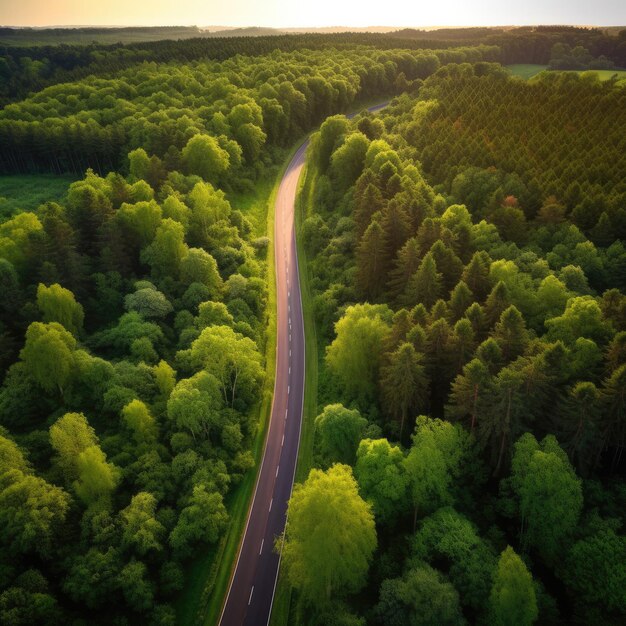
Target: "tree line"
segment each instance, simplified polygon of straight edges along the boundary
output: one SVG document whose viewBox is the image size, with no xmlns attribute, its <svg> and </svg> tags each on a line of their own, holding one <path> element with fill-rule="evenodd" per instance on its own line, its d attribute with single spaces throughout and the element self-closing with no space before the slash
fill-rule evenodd
<svg viewBox="0 0 626 626">
<path fill-rule="evenodd" d="M 483 46 L 479 43 L 464 46 L 456 41 L 417 41 L 411 38 L 400 40 L 385 35 L 369 33 L 337 33 L 331 34 L 307 33 L 309 34 L 268 35 L 253 37 L 199 37 L 181 40 L 168 39 L 127 44 L 66 44 L 38 46 L 0 46 L 0 105 L 26 97 L 30 92 L 40 90 L 49 85 L 80 80 L 93 75 L 106 77 L 146 60 L 162 63 L 215 60 L 223 61 L 241 54 L 248 56 L 264 56 L 274 51 L 291 52 L 302 50 L 322 51 L 332 47 L 347 50 L 362 48 L 383 50 L 398 49 L 424 50 L 438 49 L 442 50 L 461 47 L 490 49 L 491 60 L 499 60 L 499 50 L 494 46 Z"/>
<path fill-rule="evenodd" d="M 458 45 L 475 45 L 479 43 L 498 46 L 502 52 L 500 60 L 503 64 L 526 63 L 547 65 L 551 59 L 555 46 L 563 45 L 572 48 L 581 47 L 587 49 L 593 57 L 605 57 L 619 67 L 626 67 L 626 29 L 613 34 L 600 28 L 593 28 L 566 26 L 524 26 L 515 28 L 481 28 L 447 29 L 428 31 L 405 29 L 388 35 L 402 39 L 412 38 L 420 41 L 439 40 L 457 41 Z"/>
<path fill-rule="evenodd" d="M 287 52 L 306 49 L 319 50 L 331 47 L 344 48 L 365 47 L 386 50 L 397 48 L 406 49 L 446 49 L 460 47 L 489 46 L 498 53 L 490 59 L 504 64 L 519 63 L 549 64 L 555 45 L 586 48 L 594 58 L 605 57 L 618 67 L 626 67 L 626 30 L 614 35 L 592 28 L 554 27 L 540 26 L 507 29 L 495 28 L 467 28 L 426 31 L 407 29 L 389 33 L 310 33 L 283 35 L 267 35 L 256 37 L 198 37 L 187 39 L 187 30 L 157 41 L 122 44 L 91 43 L 86 45 L 62 43 L 42 46 L 6 45 L 0 47 L 0 104 L 27 97 L 28 93 L 53 84 L 79 80 L 91 75 L 106 76 L 148 59 L 159 62 L 211 60 L 223 61 L 239 54 L 254 56 L 264 55 L 276 50 Z"/>
</svg>

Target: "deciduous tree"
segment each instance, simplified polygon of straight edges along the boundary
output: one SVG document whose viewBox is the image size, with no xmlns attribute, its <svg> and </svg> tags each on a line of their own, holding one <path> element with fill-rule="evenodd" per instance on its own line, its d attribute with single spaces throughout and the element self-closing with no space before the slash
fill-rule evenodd
<svg viewBox="0 0 626 626">
<path fill-rule="evenodd" d="M 188 172 L 200 176 L 206 181 L 212 183 L 216 183 L 220 177 L 229 167 L 229 154 L 219 144 L 216 138 L 208 135 L 197 134 L 193 136 L 187 143 L 182 152 L 183 161 Z"/>
<path fill-rule="evenodd" d="M 316 439 L 323 459 L 328 466 L 336 462 L 352 465 L 355 461 L 357 448 L 362 435 L 367 424 L 367 420 L 363 418 L 357 410 L 350 410 L 339 404 L 332 404 L 325 407 L 321 414 L 316 417 L 315 422 Z"/>
<path fill-rule="evenodd" d="M 357 452 L 357 457 L 354 471 L 361 493 L 366 501 L 371 502 L 374 514 L 378 523 L 383 525 L 392 523 L 397 519 L 398 515 L 407 509 L 407 495 L 408 479 L 404 462 L 404 455 L 400 447 L 390 445 L 387 439 L 365 439 L 360 442 Z"/>
<path fill-rule="evenodd" d="M 42 313 L 44 322 L 57 322 L 76 336 L 81 332 L 84 318 L 83 307 L 76 301 L 73 293 L 56 283 L 48 287 L 40 283 L 37 289 L 37 305 Z"/>
<path fill-rule="evenodd" d="M 509 545 L 500 556 L 494 578 L 490 596 L 490 615 L 493 624 L 500 626 L 531 626 L 536 620 L 538 616 L 538 610 L 532 576 L 521 559 Z"/>
<path fill-rule="evenodd" d="M 348 466 L 336 464 L 326 472 L 313 469 L 304 483 L 295 486 L 288 507 L 288 520 L 282 554 L 283 561 L 289 581 L 301 592 L 306 601 L 317 607 L 327 603 L 334 597 L 357 591 L 364 585 L 370 562 L 377 542 L 374 521 L 370 506 L 359 497 L 357 485 Z"/>
</svg>

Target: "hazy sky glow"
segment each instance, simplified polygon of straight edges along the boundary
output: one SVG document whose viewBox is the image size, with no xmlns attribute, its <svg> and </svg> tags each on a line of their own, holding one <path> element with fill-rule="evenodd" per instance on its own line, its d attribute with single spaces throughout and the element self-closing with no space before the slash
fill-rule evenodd
<svg viewBox="0 0 626 626">
<path fill-rule="evenodd" d="M 354 27 L 376 25 L 401 26 L 547 24 L 626 25 L 626 0 L 518 0 L 514 3 L 503 0 L 371 0 L 314 0 L 310 2 L 297 0 L 0 0 L 0 24 L 25 26 L 64 25 L 182 25 L 271 26 L 278 27 L 350 25 Z"/>
</svg>

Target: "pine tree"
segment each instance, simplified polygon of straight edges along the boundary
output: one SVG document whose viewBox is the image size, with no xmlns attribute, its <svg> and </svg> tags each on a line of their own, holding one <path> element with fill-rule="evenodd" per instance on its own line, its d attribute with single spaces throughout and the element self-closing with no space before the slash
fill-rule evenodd
<svg viewBox="0 0 626 626">
<path fill-rule="evenodd" d="M 399 344 L 405 342 L 407 336 L 413 327 L 414 325 L 410 312 L 406 309 L 401 309 L 394 314 L 391 330 L 385 342 L 386 351 L 391 352 L 395 351 Z"/>
<path fill-rule="evenodd" d="M 614 450 L 613 463 L 616 464 L 620 460 L 626 441 L 626 365 L 622 365 L 604 382 L 603 389 L 605 400 L 604 439 Z"/>
<path fill-rule="evenodd" d="M 372 301 L 377 301 L 383 290 L 387 272 L 386 240 L 384 231 L 378 221 L 373 221 L 368 227 L 357 249 L 357 288 L 364 297 Z"/>
<path fill-rule="evenodd" d="M 452 321 L 456 321 L 462 318 L 473 301 L 473 294 L 465 282 L 461 280 L 457 283 L 450 296 L 449 303 L 450 317 Z"/>
<path fill-rule="evenodd" d="M 381 225 L 385 233 L 386 251 L 386 258 L 390 260 L 395 258 L 398 252 L 407 241 L 411 233 L 411 227 L 409 218 L 403 208 L 396 202 L 392 200 L 382 212 L 382 216 Z"/>
<path fill-rule="evenodd" d="M 593 382 L 579 382 L 570 388 L 567 397 L 561 402 L 556 414 L 555 433 L 575 465 L 582 475 L 588 475 L 589 471 L 597 464 L 601 452 L 604 446 L 603 434 L 601 430 L 602 404 L 602 395 Z"/>
<path fill-rule="evenodd" d="M 420 264 L 419 268 L 411 278 L 405 291 L 404 301 L 410 306 L 420 302 L 427 307 L 431 307 L 441 295 L 442 285 L 442 279 L 441 275 L 437 270 L 436 264 L 432 254 L 427 253 Z"/>
<path fill-rule="evenodd" d="M 416 352 L 412 344 L 403 342 L 390 356 L 388 365 L 381 369 L 381 386 L 388 412 L 394 417 L 400 419 L 400 439 L 402 439 L 405 421 L 408 415 L 424 408 L 427 403 L 429 383 L 423 363 L 423 355 Z"/>
<path fill-rule="evenodd" d="M 461 421 L 469 418 L 471 432 L 474 432 L 476 425 L 481 422 L 482 416 L 486 412 L 492 381 L 492 377 L 486 365 L 479 359 L 475 358 L 463 367 L 462 373 L 457 376 L 452 384 L 450 402 L 446 407 L 446 417 Z"/>
<path fill-rule="evenodd" d="M 355 189 L 354 206 L 354 218 L 356 226 L 357 238 L 361 238 L 370 224 L 372 217 L 376 212 L 381 211 L 384 207 L 385 202 L 381 192 L 374 184 L 369 183 L 362 193 L 357 194 Z"/>
<path fill-rule="evenodd" d="M 477 338 L 483 338 L 486 334 L 487 326 L 487 322 L 483 307 L 475 301 L 467 309 L 464 316 L 472 322 L 472 326 Z"/>
<path fill-rule="evenodd" d="M 529 336 L 524 319 L 519 310 L 512 304 L 501 314 L 500 319 L 495 328 L 494 336 L 502 350 L 503 356 L 506 360 L 511 361 L 522 354 L 529 340 Z"/>
<path fill-rule="evenodd" d="M 464 318 L 454 324 L 451 348 L 451 352 L 454 358 L 455 364 L 455 374 L 459 373 L 465 363 L 469 360 L 475 349 L 475 342 L 474 333 L 470 321 Z"/>
<path fill-rule="evenodd" d="M 489 275 L 489 257 L 484 251 L 474 253 L 470 262 L 463 271 L 462 278 L 479 302 L 487 296 L 490 288 Z"/>
<path fill-rule="evenodd" d="M 461 261 L 451 248 L 447 246 L 439 239 L 433 245 L 430 250 L 436 262 L 437 269 L 442 275 L 442 283 L 445 295 L 449 294 L 459 280 L 463 271 L 463 265 Z"/>
<path fill-rule="evenodd" d="M 429 218 L 424 219 L 417 232 L 417 237 L 421 252 L 429 251 L 438 240 L 447 246 L 451 246 L 454 240 L 454 236 L 448 228 L 444 226 L 440 218 Z"/>
<path fill-rule="evenodd" d="M 489 327 L 493 327 L 500 318 L 501 314 L 512 304 L 508 288 L 503 281 L 498 281 L 489 294 L 485 303 L 484 308 L 486 319 Z"/>
<path fill-rule="evenodd" d="M 485 413 L 483 419 L 478 422 L 478 437 L 483 447 L 489 447 L 492 462 L 495 466 L 494 471 L 495 477 L 500 474 L 505 458 L 515 440 L 522 431 L 522 424 L 527 416 L 527 409 L 522 391 L 524 383 L 524 379 L 522 373 L 510 367 L 504 367 L 495 378 L 488 409 Z"/>
<path fill-rule="evenodd" d="M 417 239 L 414 237 L 408 240 L 398 252 L 395 260 L 393 269 L 390 271 L 389 290 L 390 297 L 394 299 L 403 294 L 411 277 L 419 268 L 421 262 L 421 258 Z"/>
</svg>

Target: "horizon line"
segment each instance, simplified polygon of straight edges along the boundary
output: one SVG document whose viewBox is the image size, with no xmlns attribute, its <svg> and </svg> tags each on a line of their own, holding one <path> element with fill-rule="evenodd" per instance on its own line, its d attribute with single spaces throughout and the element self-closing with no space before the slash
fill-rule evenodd
<svg viewBox="0 0 626 626">
<path fill-rule="evenodd" d="M 334 29 L 338 28 L 357 29 L 387 28 L 391 30 L 420 29 L 460 29 L 483 28 L 495 29 L 500 28 L 533 27 L 541 26 L 548 27 L 606 28 L 617 28 L 622 27 L 626 28 L 626 24 L 589 24 L 567 23 L 549 23 L 538 22 L 534 23 L 513 23 L 493 25 L 477 24 L 466 25 L 456 24 L 439 24 L 397 25 L 374 24 L 363 26 L 349 25 L 345 24 L 323 25 L 279 26 L 257 25 L 247 25 L 209 24 L 201 26 L 194 24 L 53 24 L 41 25 L 9 24 L 0 24 L 0 28 L 25 29 L 62 29 L 95 28 L 195 28 L 203 30 L 211 29 L 230 30 L 237 30 L 257 28 L 261 29 L 265 28 L 277 30 L 310 29 Z"/>
</svg>

